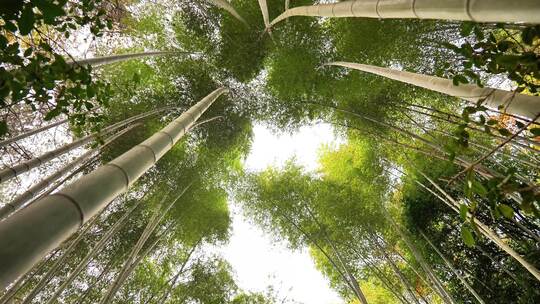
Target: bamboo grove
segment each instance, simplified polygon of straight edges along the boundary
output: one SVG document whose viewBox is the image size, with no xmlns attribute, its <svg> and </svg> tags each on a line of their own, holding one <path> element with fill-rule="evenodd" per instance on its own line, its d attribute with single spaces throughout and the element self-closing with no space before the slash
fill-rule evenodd
<svg viewBox="0 0 540 304">
<path fill-rule="evenodd" d="M 303 0 L 71 1 L 7 1 L 0 12 L 0 303 L 256 303 L 295 303 L 270 287 L 264 293 L 240 289 L 231 265 L 211 248 L 222 246 L 232 237 L 230 204 L 241 210 L 244 216 L 291 250 L 308 250 L 312 261 L 345 303 L 540 303 L 540 2 L 533 0 L 429 0 L 383 0 L 316 2 Z M 313 124 L 329 125 L 344 142 L 320 148 L 316 171 L 305 169 L 294 159 L 258 172 L 243 167 L 252 147 L 255 124 L 288 133 Z"/>
</svg>

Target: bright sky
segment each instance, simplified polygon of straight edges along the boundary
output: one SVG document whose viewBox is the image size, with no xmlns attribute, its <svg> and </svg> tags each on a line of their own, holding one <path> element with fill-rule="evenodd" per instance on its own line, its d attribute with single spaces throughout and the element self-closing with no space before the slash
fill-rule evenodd
<svg viewBox="0 0 540 304">
<path fill-rule="evenodd" d="M 271 237 L 267 235 L 259 228 L 250 224 L 242 215 L 241 210 L 233 206 L 233 234 L 229 243 L 222 250 L 222 254 L 231 264 L 235 270 L 239 286 L 244 289 L 252 291 L 263 291 L 272 284 L 280 297 L 306 304 L 332 304 L 343 303 L 337 294 L 329 287 L 329 283 L 317 270 L 307 251 L 291 251 L 282 244 L 273 242 Z M 322 144 L 336 145 L 342 141 L 333 134 L 332 126 L 325 124 L 302 127 L 299 131 L 291 135 L 287 134 L 274 134 L 263 126 L 257 124 L 254 128 L 254 140 L 251 152 L 245 162 L 246 170 L 257 171 L 263 170 L 270 165 L 282 166 L 286 160 L 295 156 L 298 163 L 303 165 L 309 170 L 315 170 L 317 166 L 317 152 Z"/>
</svg>

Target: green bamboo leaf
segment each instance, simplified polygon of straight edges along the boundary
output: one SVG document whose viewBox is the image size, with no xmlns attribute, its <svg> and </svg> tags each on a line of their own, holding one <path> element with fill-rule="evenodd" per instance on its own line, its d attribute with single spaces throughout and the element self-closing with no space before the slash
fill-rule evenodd
<svg viewBox="0 0 540 304">
<path fill-rule="evenodd" d="M 474 247 L 475 245 L 475 241 L 474 236 L 470 229 L 466 226 L 462 226 L 461 229 L 461 236 L 465 244 L 470 247 Z"/>
</svg>

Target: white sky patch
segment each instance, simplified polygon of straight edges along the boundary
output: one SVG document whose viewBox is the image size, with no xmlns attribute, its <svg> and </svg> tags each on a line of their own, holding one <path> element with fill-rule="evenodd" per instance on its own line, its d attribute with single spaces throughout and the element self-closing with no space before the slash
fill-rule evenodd
<svg viewBox="0 0 540 304">
<path fill-rule="evenodd" d="M 242 289 L 253 291 L 264 291 L 268 285 L 272 285 L 280 298 L 307 304 L 332 304 L 343 303 L 338 294 L 329 287 L 329 283 L 326 279 L 316 268 L 307 250 L 297 251 L 290 251 L 284 244 L 272 242 L 272 237 L 248 222 L 237 205 L 231 206 L 233 217 L 233 233 L 229 243 L 220 250 L 235 270 L 238 284 Z M 251 151 L 245 162 L 245 169 L 252 171 L 258 171 L 266 169 L 270 165 L 281 167 L 289 159 L 295 155 L 297 163 L 305 166 L 307 170 L 315 170 L 317 166 L 318 151 L 322 144 L 336 145 L 344 141 L 334 135 L 332 127 L 326 123 L 302 127 L 295 134 L 274 134 L 268 129 L 261 125 L 254 125 L 254 140 Z"/>
</svg>

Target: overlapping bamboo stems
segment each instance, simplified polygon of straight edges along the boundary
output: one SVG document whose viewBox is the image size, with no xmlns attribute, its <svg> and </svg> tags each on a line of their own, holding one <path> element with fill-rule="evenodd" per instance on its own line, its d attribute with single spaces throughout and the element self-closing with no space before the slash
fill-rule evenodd
<svg viewBox="0 0 540 304">
<path fill-rule="evenodd" d="M 323 237 L 334 253 L 343 270 L 348 277 L 350 282 L 352 286 L 355 290 L 355 293 L 362 296 L 364 301 L 367 303 L 365 296 L 360 288 L 358 281 L 352 272 L 342 256 L 340 252 L 336 247 L 333 240 L 329 236 L 325 229 L 321 223 L 317 218 L 309 206 L 302 204 L 302 206 L 308 213 L 313 222 L 317 225 L 318 229 L 322 232 Z"/>
<path fill-rule="evenodd" d="M 70 143 L 36 157 L 29 160 L 4 169 L 0 171 L 0 184 L 21 174 L 39 166 L 44 163 L 49 161 L 63 154 L 71 151 L 86 144 L 87 144 L 100 137 L 122 128 L 134 122 L 139 121 L 160 112 L 172 109 L 169 107 L 159 109 L 144 113 L 131 117 L 107 127 L 103 128 L 100 132 L 94 133 L 83 137 Z"/>
<path fill-rule="evenodd" d="M 23 304 L 27 304 L 32 302 L 37 294 L 45 288 L 47 284 L 58 272 L 62 268 L 70 255 L 86 236 L 88 231 L 90 230 L 100 217 L 100 215 L 103 211 L 97 215 L 90 221 L 86 225 L 86 227 L 81 230 L 78 235 L 62 253 L 59 258 L 55 260 L 45 275 L 41 277 L 41 278 L 22 302 Z"/>
<path fill-rule="evenodd" d="M 523 136 L 518 136 L 513 140 L 509 143 L 517 149 L 523 149 L 531 152 L 538 153 L 538 150 L 535 149 L 535 146 L 540 146 L 538 142 Z M 464 121 L 449 119 L 447 115 L 447 117 L 443 117 L 436 115 L 405 107 L 396 106 L 396 107 L 405 109 L 415 113 L 436 119 L 436 120 L 445 122 L 456 125 L 456 126 L 462 123 Z M 509 137 L 506 137 L 496 134 L 497 131 L 494 127 L 488 126 L 488 129 L 492 131 L 489 135 L 494 138 L 500 140 L 505 140 Z M 485 130 L 481 129 L 476 126 L 471 124 L 467 124 L 467 128 L 471 130 L 485 135 L 487 134 Z"/>
<path fill-rule="evenodd" d="M 271 27 L 279 22 L 293 16 L 341 17 L 357 17 L 382 19 L 388 18 L 438 19 L 483 22 L 492 22 L 496 23 L 505 22 L 509 23 L 520 22 L 535 24 L 540 23 L 540 4 L 535 0 L 518 0 L 511 2 L 504 0 L 489 0 L 463 1 L 441 0 L 436 1 L 430 0 L 405 0 L 401 1 L 385 0 L 350 0 L 338 2 L 318 4 L 309 6 L 303 6 L 292 8 L 287 10 L 270 22 Z"/>
<path fill-rule="evenodd" d="M 372 244 L 375 244 L 375 246 L 379 251 L 390 266 L 393 271 L 396 275 L 401 283 L 405 288 L 411 299 L 413 299 L 415 303 L 420 304 L 420 303 L 414 292 L 412 287 L 408 281 L 404 276 L 403 274 L 396 265 L 392 259 L 387 253 L 386 249 L 379 243 L 379 239 L 375 234 L 372 238 Z"/>
<path fill-rule="evenodd" d="M 97 243 L 93 245 L 91 250 L 80 260 L 75 269 L 71 271 L 68 277 L 64 279 L 62 283 L 47 302 L 48 303 L 54 303 L 61 294 L 85 268 L 90 261 L 97 256 L 113 236 L 117 232 L 126 224 L 129 217 L 140 205 L 144 201 L 144 197 L 136 201 L 136 203 L 123 214 L 121 218 L 116 221 L 114 225 L 110 227 Z M 32 302 L 34 298 L 41 289 L 39 290 L 34 289 L 32 293 L 26 297 L 25 301 L 21 304 L 28 304 Z M 43 283 L 47 283 L 48 280 Z"/>
<path fill-rule="evenodd" d="M 207 96 L 160 131 L 107 164 L 84 176 L 60 191 L 43 198 L 0 223 L 0 287 L 4 287 L 28 270 L 43 257 L 71 235 L 84 223 L 116 197 L 125 191 L 175 144 L 217 98 L 228 90 L 219 88 Z"/>
<path fill-rule="evenodd" d="M 342 109 L 335 106 L 326 105 L 315 103 L 308 102 L 307 104 L 328 107 L 340 112 L 354 116 L 371 122 L 381 126 L 386 127 L 404 135 L 409 136 L 415 140 L 418 140 L 422 142 L 435 150 L 440 153 L 444 155 L 449 154 L 443 148 L 432 142 L 414 133 L 394 125 L 378 120 L 366 115 L 353 112 Z M 475 171 L 482 175 L 486 177 L 492 177 L 496 175 L 492 170 L 486 167 L 480 165 L 474 168 Z M 456 156 L 456 159 L 468 166 L 472 163 L 461 156 Z"/>
<path fill-rule="evenodd" d="M 174 288 L 180 276 L 184 271 L 185 268 L 190 260 L 191 257 L 195 251 L 202 241 L 202 236 L 191 248 L 186 258 L 182 263 L 179 269 L 168 285 L 169 285 L 165 292 L 163 294 L 157 302 L 158 303 L 166 303 L 170 294 Z"/>
<path fill-rule="evenodd" d="M 135 124 L 130 126 L 114 135 L 109 137 L 102 145 L 88 151 L 63 167 L 59 169 L 52 174 L 48 176 L 38 183 L 31 187 L 11 201 L 0 208 L 0 220 L 2 220 L 18 210 L 27 202 L 36 196 L 42 191 L 61 177 L 93 156 L 97 152 L 106 147 L 118 138 L 141 124 Z"/>
<path fill-rule="evenodd" d="M 362 304 L 367 304 L 367 301 L 363 293 L 358 294 L 359 288 L 355 288 L 346 273 L 339 267 L 337 262 L 331 256 L 314 238 L 297 223 L 278 208 L 279 215 L 281 216 L 299 232 L 305 237 L 308 242 L 313 244 L 325 257 L 331 264 L 334 269 L 338 272 L 343 281 L 356 297 Z M 355 283 L 358 284 L 358 282 Z"/>
<path fill-rule="evenodd" d="M 355 251 L 354 251 L 357 256 L 375 275 L 382 283 L 388 291 L 390 291 L 400 302 L 404 304 L 408 304 L 409 302 L 402 293 L 395 289 L 398 289 L 394 284 L 378 266 L 367 258 L 364 254 L 361 255 Z"/>
<path fill-rule="evenodd" d="M 540 97 L 522 94 L 491 88 L 482 88 L 472 84 L 463 84 L 458 86 L 454 85 L 452 80 L 426 75 L 420 74 L 361 64 L 348 62 L 331 62 L 326 65 L 341 66 L 374 74 L 391 79 L 448 95 L 458 97 L 473 103 L 481 102 L 484 105 L 496 109 L 500 106 L 505 107 L 505 110 L 513 114 L 536 120 L 537 116 L 540 112 L 538 105 L 540 101 Z"/>
<path fill-rule="evenodd" d="M 118 286 L 122 286 L 131 274 L 140 263 L 144 257 L 145 257 L 161 242 L 163 237 L 167 234 L 167 229 L 172 225 L 168 225 L 164 230 L 151 241 L 150 241 L 148 245 L 139 255 L 127 268 L 127 269 L 124 274 L 118 282 Z"/>
<path fill-rule="evenodd" d="M 124 264 L 120 273 L 107 292 L 101 299 L 100 303 L 108 303 L 112 300 L 124 281 L 126 280 L 128 275 L 129 275 L 128 270 L 147 241 L 156 229 L 161 221 L 164 219 L 168 212 L 190 187 L 190 184 L 182 190 L 182 192 L 173 199 L 170 203 L 156 211 L 138 240 Z M 167 199 L 167 195 L 163 199 L 162 204 Z"/>
<path fill-rule="evenodd" d="M 84 303 L 86 299 L 90 292 L 98 282 L 100 282 L 103 277 L 108 273 L 111 267 L 113 267 L 114 261 L 114 259 L 110 259 L 107 263 L 107 264 L 100 273 L 88 286 L 79 296 L 73 303 L 80 304 Z"/>
<path fill-rule="evenodd" d="M 442 140 L 431 133 L 437 133 L 445 137 L 448 137 L 457 140 L 461 139 L 459 137 L 449 132 L 440 129 L 435 127 L 429 129 L 424 125 L 420 123 L 405 112 L 401 112 L 411 123 L 408 125 L 414 125 L 414 127 L 421 129 L 424 133 L 433 139 L 434 141 L 438 142 Z M 534 163 L 528 160 L 519 157 L 513 153 L 507 152 L 503 150 L 499 149 L 497 153 L 513 159 L 514 160 L 524 165 L 540 168 L 540 166 L 538 163 Z M 468 141 L 469 149 L 480 154 L 490 152 L 493 150 L 493 147 L 484 144 L 480 144 L 469 138 Z M 501 164 L 504 168 L 505 166 Z"/>
<path fill-rule="evenodd" d="M 56 122 L 31 130 L 13 137 L 0 141 L 0 148 L 4 147 L 10 144 L 31 136 L 38 133 L 45 131 L 63 124 L 67 122 L 68 122 L 69 119 L 63 119 Z"/>
<path fill-rule="evenodd" d="M 61 250 L 60 247 L 53 252 L 45 259 L 39 263 L 34 266 L 32 270 L 28 272 L 24 275 L 19 278 L 11 285 L 9 289 L 7 289 L 0 299 L 0 304 L 6 304 L 14 302 L 12 300 L 15 295 L 29 283 L 35 275 L 40 273 L 45 267 Z"/>
<path fill-rule="evenodd" d="M 433 285 L 438 292 L 442 299 L 446 303 L 456 303 L 452 296 L 448 292 L 440 281 L 415 245 L 409 238 L 406 232 L 402 231 L 398 224 L 394 222 L 392 218 L 388 215 L 387 217 L 392 225 L 401 237 L 405 244 L 413 255 L 426 274 L 428 278 L 433 284 Z"/>
<path fill-rule="evenodd" d="M 485 304 L 485 302 L 469 283 L 466 280 L 452 264 L 442 253 L 429 239 L 421 230 L 420 232 L 421 236 L 423 237 L 444 262 L 451 270 L 454 274 L 466 288 L 480 304 Z"/>
<path fill-rule="evenodd" d="M 403 303 L 407 303 L 408 302 L 401 293 L 396 292 L 391 281 L 381 269 L 373 262 L 366 255 L 356 248 L 359 245 L 353 246 L 349 245 L 351 244 L 341 242 L 341 244 L 351 250 L 363 263 L 368 265 L 368 267 L 371 267 L 375 274 L 387 288 L 390 291 Z M 396 254 L 412 269 L 415 274 L 424 284 L 430 288 L 438 295 L 438 291 L 433 288 L 432 284 L 427 281 L 406 259 L 397 252 L 393 251 Z M 424 296 L 417 291 L 419 297 L 426 303 L 431 303 Z M 363 246 L 366 251 L 372 252 L 374 248 L 367 248 Z M 397 276 L 398 274 L 393 271 Z"/>
<path fill-rule="evenodd" d="M 534 162 L 527 157 L 527 159 L 521 158 L 513 153 L 508 152 L 504 150 L 499 150 L 497 153 L 510 158 L 523 165 L 534 167 L 540 169 L 540 165 Z M 482 153 L 489 152 L 491 148 L 486 145 L 477 142 L 469 138 L 468 142 L 471 150 L 478 153 Z M 459 137 L 453 134 L 442 129 L 434 128 L 428 129 L 424 127 L 426 134 L 435 133 L 439 134 L 439 135 L 454 139 L 459 139 Z M 502 166 L 500 167 L 507 168 L 502 164 L 498 164 Z M 434 134 L 429 136 L 433 138 Z"/>
<path fill-rule="evenodd" d="M 495 243 L 498 247 L 504 251 L 513 258 L 519 263 L 538 280 L 540 281 L 540 271 L 533 265 L 526 260 L 519 254 L 508 245 L 500 238 L 490 228 L 475 217 L 474 217 L 469 213 L 467 213 L 467 218 L 471 220 L 476 224 L 479 229 L 480 233 Z M 418 172 L 432 185 L 441 193 L 443 197 L 437 196 L 440 199 L 458 213 L 459 213 L 459 203 L 456 201 L 445 191 L 436 183 L 424 173 L 417 169 Z"/>
</svg>

